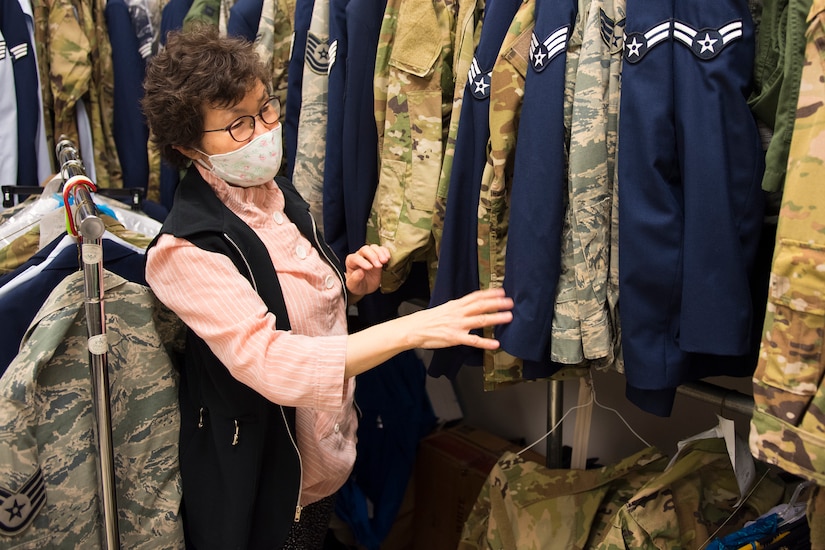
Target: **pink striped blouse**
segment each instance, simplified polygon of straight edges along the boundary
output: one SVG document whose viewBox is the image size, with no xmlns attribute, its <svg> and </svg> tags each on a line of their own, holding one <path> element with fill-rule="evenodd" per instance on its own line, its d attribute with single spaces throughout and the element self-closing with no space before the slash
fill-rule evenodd
<svg viewBox="0 0 825 550">
<path fill-rule="evenodd" d="M 305 506 L 335 492 L 346 480 L 354 464 L 357 421 L 353 400 L 355 381 L 344 378 L 347 330 L 346 321 L 346 299 L 338 276 L 284 213 L 284 196 L 275 182 L 252 188 L 232 187 L 198 166 L 201 173 L 227 207 L 252 227 L 267 247 L 278 275 L 292 329 L 288 332 L 275 330 L 275 319 L 253 288 L 226 256 L 201 250 L 187 241 L 164 234 L 147 256 L 146 279 L 159 300 L 177 314 L 186 325 L 205 341 L 234 377 L 275 403 L 296 407 L 297 442 L 302 464 L 302 488 L 300 503 Z"/>
</svg>

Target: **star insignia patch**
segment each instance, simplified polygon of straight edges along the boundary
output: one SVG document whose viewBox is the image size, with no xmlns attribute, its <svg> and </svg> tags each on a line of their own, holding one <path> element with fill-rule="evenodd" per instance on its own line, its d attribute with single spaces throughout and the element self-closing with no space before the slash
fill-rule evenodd
<svg viewBox="0 0 825 550">
<path fill-rule="evenodd" d="M 531 46 L 529 54 L 529 59 L 534 71 L 541 72 L 546 68 L 555 57 L 566 50 L 569 31 L 569 26 L 563 26 L 552 32 L 544 41 L 540 41 L 535 33 L 532 34 L 531 41 Z"/>
<path fill-rule="evenodd" d="M 630 63 L 637 63 L 656 45 L 669 38 L 671 25 L 671 21 L 669 20 L 656 25 L 644 33 L 635 32 L 628 34 L 624 37 L 624 60 Z"/>
<path fill-rule="evenodd" d="M 485 72 L 481 70 L 476 58 L 474 57 L 468 72 L 468 79 L 467 86 L 470 86 L 470 90 L 474 98 L 481 100 L 488 98 L 490 94 L 491 71 Z"/>
<path fill-rule="evenodd" d="M 715 57 L 732 41 L 743 36 L 743 24 L 741 20 L 737 20 L 724 25 L 718 29 L 708 28 L 697 30 L 682 22 L 675 21 L 673 34 L 675 38 L 690 49 L 700 59 L 707 60 Z"/>
<path fill-rule="evenodd" d="M 307 38 L 305 59 L 307 64 L 313 72 L 324 75 L 328 74 L 329 54 L 329 46 L 326 40 L 308 31 Z"/>
<path fill-rule="evenodd" d="M 14 536 L 27 528 L 44 505 L 46 500 L 45 481 L 42 471 L 39 467 L 30 478 L 26 480 L 18 491 L 14 492 L 4 487 L 0 487 L 0 534 L 8 536 Z"/>
</svg>

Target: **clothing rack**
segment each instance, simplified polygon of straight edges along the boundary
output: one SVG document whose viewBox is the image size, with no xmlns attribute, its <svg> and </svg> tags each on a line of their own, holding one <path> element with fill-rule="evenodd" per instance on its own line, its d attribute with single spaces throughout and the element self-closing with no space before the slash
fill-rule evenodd
<svg viewBox="0 0 825 550">
<path fill-rule="evenodd" d="M 722 410 L 727 410 L 748 416 L 752 416 L 754 405 L 753 397 L 738 391 L 700 380 L 693 382 L 684 383 L 677 388 L 677 393 L 717 406 Z M 546 464 L 548 468 L 558 469 L 563 467 L 563 433 L 560 424 L 555 430 L 549 431 L 559 423 L 563 415 L 563 382 L 559 380 L 550 380 L 548 384 L 547 428 L 550 433 L 547 438 L 546 445 Z"/>
<path fill-rule="evenodd" d="M 86 177 L 84 166 L 73 143 L 62 135 L 55 148 L 60 168 L 60 174 L 64 182 L 64 197 L 68 191 L 74 200 L 74 208 L 70 207 L 68 199 L 65 203 L 67 219 L 76 229 L 83 262 L 85 306 L 88 334 L 87 346 L 89 351 L 93 406 L 96 422 L 96 436 L 98 451 L 99 494 L 104 525 L 103 548 L 110 550 L 120 549 L 116 495 L 107 353 L 108 349 L 105 324 L 104 303 L 102 241 L 105 226 L 92 199 L 89 187 L 83 183 L 94 184 Z"/>
</svg>

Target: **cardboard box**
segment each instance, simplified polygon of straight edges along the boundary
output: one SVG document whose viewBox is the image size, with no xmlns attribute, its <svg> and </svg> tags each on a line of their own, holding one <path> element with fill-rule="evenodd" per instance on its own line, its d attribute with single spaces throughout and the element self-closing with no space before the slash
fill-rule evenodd
<svg viewBox="0 0 825 550">
<path fill-rule="evenodd" d="M 521 447 L 480 429 L 461 423 L 454 427 L 436 432 L 425 438 L 420 444 L 415 468 L 414 550 L 456 550 L 464 524 L 492 467 L 505 451 L 519 452 Z M 526 459 L 544 463 L 544 457 L 531 449 L 521 455 Z"/>
</svg>

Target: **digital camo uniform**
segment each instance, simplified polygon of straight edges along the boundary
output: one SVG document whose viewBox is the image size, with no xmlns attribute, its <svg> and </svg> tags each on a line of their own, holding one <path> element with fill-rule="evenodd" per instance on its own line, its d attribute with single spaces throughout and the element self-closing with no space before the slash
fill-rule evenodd
<svg viewBox="0 0 825 550">
<path fill-rule="evenodd" d="M 433 212 L 447 131 L 447 120 L 452 108 L 454 81 L 450 61 L 455 47 L 453 43 L 458 5 L 452 0 L 419 1 L 413 0 L 391 0 L 387 5 L 380 35 L 377 54 L 374 92 L 380 169 L 379 179 L 367 228 L 367 242 L 387 246 L 392 256 L 382 274 L 381 290 L 386 293 L 396 291 L 406 279 L 414 261 L 426 261 L 431 266 L 435 266 L 435 249 L 431 235 Z M 431 287 L 435 274 L 430 272 Z"/>
<path fill-rule="evenodd" d="M 65 279 L 49 296 L 21 342 L 21 350 L 0 381 L 0 545 L 7 548 L 99 548 L 103 530 L 98 496 L 97 451 L 94 442 L 88 335 L 84 310 L 84 276 L 79 271 Z M 175 316 L 161 307 L 147 287 L 131 283 L 107 271 L 104 275 L 105 315 L 114 448 L 118 519 L 121 545 L 125 548 L 165 549 L 183 548 L 183 534 L 179 514 L 181 487 L 178 463 L 179 420 L 176 371 L 169 354 L 182 348 L 183 326 Z"/>
<path fill-rule="evenodd" d="M 482 15 L 485 9 L 485 0 L 459 0 L 459 8 L 456 29 L 456 47 L 453 53 L 453 73 L 455 82 L 453 99 L 448 131 L 444 146 L 443 158 L 436 195 L 432 223 L 432 232 L 437 257 L 439 255 L 446 211 L 447 194 L 449 187 L 458 129 L 468 74 L 480 36 L 483 20 Z"/>
<path fill-rule="evenodd" d="M 579 318 L 582 360 L 596 360 L 598 366 L 611 366 L 615 357 L 617 314 L 612 306 L 618 302 L 618 287 L 609 284 L 610 252 L 619 246 L 617 236 L 612 230 L 615 165 L 625 13 L 625 0 L 592 0 L 589 6 L 575 79 L 569 154 L 569 212 L 571 223 L 571 236 L 574 240 L 574 273 L 576 309 Z M 558 294 L 566 292 L 562 286 Z"/>
<path fill-rule="evenodd" d="M 563 222 L 567 193 L 567 148 L 572 107 L 572 84 L 578 62 L 583 30 L 583 10 L 587 9 L 588 0 L 574 1 L 537 0 L 534 13 L 535 24 L 518 133 L 518 146 L 515 151 L 510 207 L 512 214 L 508 230 L 508 245 L 505 261 L 504 289 L 515 302 L 511 323 L 497 327 L 496 332 L 503 350 L 526 361 L 545 361 L 550 357 L 551 333 L 557 284 L 559 280 Z"/>
<path fill-rule="evenodd" d="M 525 461 L 513 453 L 505 453 L 491 471 L 465 524 L 459 549 L 520 550 L 541 550 L 549 548 L 613 550 L 649 550 L 671 548 L 699 548 L 721 528 L 721 534 L 735 531 L 782 501 L 785 486 L 776 475 L 768 473 L 765 465 L 757 465 L 756 480 L 765 475 L 737 512 L 734 506 L 739 498 L 739 489 L 723 439 L 716 438 L 695 442 L 685 448 L 670 467 L 666 458 L 654 448 L 648 448 L 613 465 L 592 470 L 548 469 L 537 463 Z"/>
<path fill-rule="evenodd" d="M 598 368 L 613 365 L 618 344 L 617 319 L 614 306 L 617 301 L 617 281 L 611 284 L 611 274 L 617 269 L 610 255 L 617 249 L 614 213 L 615 209 L 614 168 L 617 134 L 620 74 L 624 28 L 624 1 L 590 1 L 581 16 L 581 46 L 576 64 L 568 67 L 567 98 L 569 102 L 566 108 L 570 130 L 568 189 L 568 204 L 564 219 L 561 266 L 552 330 L 551 357 L 560 363 L 586 365 Z"/>
<path fill-rule="evenodd" d="M 310 209 L 320 230 L 323 231 L 323 184 L 326 143 L 329 51 L 329 0 L 315 0 L 313 7 L 310 26 L 307 35 L 303 66 L 303 75 L 301 89 L 302 96 L 297 135 L 297 144 L 292 175 L 292 182 L 301 195 L 310 205 Z"/>
<path fill-rule="evenodd" d="M 271 88 L 273 95 L 279 98 L 282 108 L 281 118 L 284 119 L 287 91 L 287 72 L 293 37 L 295 6 L 295 0 L 263 0 L 262 9 L 257 33 L 254 40 L 254 48 L 263 62 L 272 72 Z"/>
<path fill-rule="evenodd" d="M 114 81 L 111 50 L 104 14 L 105 2 L 101 0 L 91 0 L 73 3 L 66 0 L 36 0 L 33 4 L 35 19 L 35 41 L 45 46 L 37 46 L 42 88 L 50 88 L 44 95 L 44 119 L 49 139 L 49 150 L 53 152 L 56 139 L 63 134 L 79 145 L 77 107 L 82 100 L 91 125 L 93 152 L 81 151 L 87 173 L 99 187 L 123 187 L 121 169 L 114 141 L 113 124 L 113 95 Z"/>
<path fill-rule="evenodd" d="M 767 311 L 758 363 L 754 376 L 754 397 L 755 407 L 750 430 L 750 447 L 754 456 L 825 487 L 825 361 L 823 357 L 823 327 L 825 323 L 825 149 L 823 145 L 825 132 L 825 0 L 814 0 L 808 19 L 807 42 L 782 203 L 778 224 Z"/>
<path fill-rule="evenodd" d="M 521 4 L 503 40 L 500 52 L 490 76 L 490 106 L 489 121 L 490 135 L 487 157 L 481 179 L 478 210 L 477 249 L 478 255 L 479 289 L 500 288 L 503 284 L 508 225 L 510 216 L 509 193 L 512 181 L 512 157 L 515 150 L 517 129 L 533 32 L 535 0 L 527 0 Z M 501 386 L 523 381 L 523 362 L 519 359 L 499 349 L 484 351 L 484 390 L 494 390 Z M 493 337 L 493 328 L 484 328 L 484 335 Z"/>
</svg>

